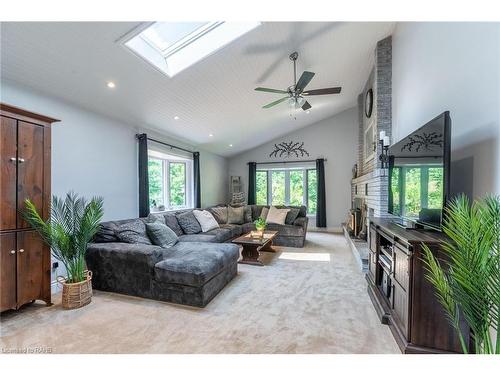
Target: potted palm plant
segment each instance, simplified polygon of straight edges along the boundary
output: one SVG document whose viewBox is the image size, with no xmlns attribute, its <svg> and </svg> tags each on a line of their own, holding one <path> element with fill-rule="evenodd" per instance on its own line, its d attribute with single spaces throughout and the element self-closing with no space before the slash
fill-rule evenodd
<svg viewBox="0 0 500 375">
<path fill-rule="evenodd" d="M 92 295 L 91 279 L 92 275 L 90 271 L 86 270 L 85 256 L 88 244 L 96 233 L 103 215 L 103 198 L 95 197 L 88 202 L 82 197 L 78 197 L 74 192 L 69 192 L 64 200 L 53 195 L 50 211 L 50 217 L 47 221 L 43 220 L 30 200 L 25 201 L 26 208 L 22 213 L 25 220 L 40 234 L 42 238 L 51 248 L 54 257 L 63 263 L 67 272 L 67 278 L 58 277 L 58 281 L 63 285 L 62 302 L 63 308 L 71 309 L 81 307 L 90 303 Z"/>
<path fill-rule="evenodd" d="M 460 321 L 462 317 L 467 323 L 470 329 L 474 352 L 481 354 L 500 354 L 500 336 L 499 332 L 500 318 L 500 196 L 488 196 L 471 204 L 465 195 L 457 198 L 448 206 L 443 224 L 443 231 L 450 239 L 442 244 L 443 251 L 446 255 L 447 260 L 437 259 L 428 247 L 424 247 L 424 260 L 427 270 L 426 278 L 433 284 L 438 299 L 460 339 L 463 352 L 468 354 L 469 348 L 460 328 Z"/>
</svg>

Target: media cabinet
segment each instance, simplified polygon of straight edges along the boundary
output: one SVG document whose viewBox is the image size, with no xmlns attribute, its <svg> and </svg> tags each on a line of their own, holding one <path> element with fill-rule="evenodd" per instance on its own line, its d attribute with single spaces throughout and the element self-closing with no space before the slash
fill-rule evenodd
<svg viewBox="0 0 500 375">
<path fill-rule="evenodd" d="M 423 253 L 422 244 L 426 244 L 439 259 L 445 258 L 440 245 L 445 236 L 438 232 L 418 230 L 407 230 L 397 225 L 388 219 L 371 218 L 370 225 L 368 271 L 366 278 L 368 285 L 368 292 L 382 323 L 388 325 L 399 347 L 403 353 L 462 353 L 458 336 L 449 323 L 443 309 L 437 300 L 433 286 L 429 283 L 425 276 L 425 266 L 423 262 Z M 467 325 L 463 324 L 464 337 L 469 340 Z"/>
</svg>

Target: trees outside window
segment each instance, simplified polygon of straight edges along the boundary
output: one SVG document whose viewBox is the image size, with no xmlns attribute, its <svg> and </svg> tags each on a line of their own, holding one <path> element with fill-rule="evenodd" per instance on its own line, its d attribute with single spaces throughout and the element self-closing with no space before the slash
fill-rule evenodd
<svg viewBox="0 0 500 375">
<path fill-rule="evenodd" d="M 166 210 L 173 209 L 192 207 L 192 198 L 193 184 L 191 160 L 177 160 L 163 159 L 156 156 L 156 152 L 154 157 L 149 157 L 148 163 L 149 185 L 149 200 L 151 208 L 157 208 L 164 205 Z"/>
<path fill-rule="evenodd" d="M 295 206 L 306 205 L 308 209 L 308 214 L 315 214 L 317 205 L 317 190 L 316 169 L 296 168 L 295 169 L 279 170 L 258 170 L 256 173 L 256 183 L 257 187 L 256 194 L 256 203 L 264 205 L 291 205 Z"/>
<path fill-rule="evenodd" d="M 308 169 L 307 172 L 307 210 L 308 214 L 315 214 L 317 209 L 317 176 L 316 169 Z"/>
<path fill-rule="evenodd" d="M 268 195 L 267 188 L 268 184 L 267 171 L 257 171 L 256 174 L 256 204 L 261 205 L 266 205 L 267 203 L 267 193 Z"/>
</svg>

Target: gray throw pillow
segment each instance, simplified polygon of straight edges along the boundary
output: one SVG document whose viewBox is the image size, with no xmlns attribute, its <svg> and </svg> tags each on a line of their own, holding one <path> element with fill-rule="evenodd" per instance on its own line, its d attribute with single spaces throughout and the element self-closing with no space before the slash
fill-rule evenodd
<svg viewBox="0 0 500 375">
<path fill-rule="evenodd" d="M 119 225 L 116 231 L 116 235 L 121 242 L 137 244 L 153 245 L 152 244 L 147 234 L 146 229 L 145 223 L 141 219 L 137 219 L 130 222 Z"/>
<path fill-rule="evenodd" d="M 172 229 L 177 236 L 182 236 L 184 233 L 178 222 L 177 217 L 173 214 L 166 214 L 164 215 L 165 223 L 170 229 Z"/>
<path fill-rule="evenodd" d="M 188 212 L 181 213 L 176 215 L 179 224 L 185 234 L 196 234 L 201 232 L 202 230 L 200 225 L 193 213 L 192 211 L 186 211 Z"/>
<path fill-rule="evenodd" d="M 117 226 L 115 223 L 111 222 L 106 222 L 108 223 L 101 223 L 97 232 L 92 241 L 96 243 L 119 242 L 119 240 L 116 235 Z"/>
<path fill-rule="evenodd" d="M 208 210 L 211 212 L 218 224 L 226 224 L 228 220 L 228 210 L 227 206 L 221 206 L 219 207 L 212 207 Z"/>
<path fill-rule="evenodd" d="M 290 211 L 288 213 L 285 220 L 285 224 L 292 225 L 294 225 L 293 224 L 297 218 L 300 212 L 300 208 L 289 208 Z"/>
<path fill-rule="evenodd" d="M 248 206 L 248 205 L 244 207 L 244 223 L 248 223 L 253 222 L 252 217 L 252 210 L 251 206 Z"/>
<path fill-rule="evenodd" d="M 155 221 L 165 224 L 165 219 L 164 214 L 156 213 L 150 213 L 147 218 L 147 222 L 155 222 Z"/>
<path fill-rule="evenodd" d="M 244 222 L 244 207 L 234 207 L 228 206 L 228 224 L 243 224 Z"/>
<path fill-rule="evenodd" d="M 178 236 L 167 226 L 158 221 L 146 223 L 147 234 L 148 234 L 153 244 L 159 246 L 163 248 L 170 248 L 178 242 Z"/>
</svg>

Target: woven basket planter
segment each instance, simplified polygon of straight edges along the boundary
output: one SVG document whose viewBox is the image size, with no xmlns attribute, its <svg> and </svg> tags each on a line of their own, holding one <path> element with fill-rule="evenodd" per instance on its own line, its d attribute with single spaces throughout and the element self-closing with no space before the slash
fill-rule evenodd
<svg viewBox="0 0 500 375">
<path fill-rule="evenodd" d="M 64 309 L 76 309 L 85 306 L 91 302 L 92 294 L 92 286 L 91 282 L 92 276 L 92 271 L 85 271 L 86 280 L 76 283 L 67 283 L 66 278 L 59 276 L 57 279 L 59 283 L 63 286 L 62 299 L 62 305 Z"/>
</svg>

